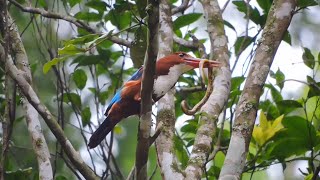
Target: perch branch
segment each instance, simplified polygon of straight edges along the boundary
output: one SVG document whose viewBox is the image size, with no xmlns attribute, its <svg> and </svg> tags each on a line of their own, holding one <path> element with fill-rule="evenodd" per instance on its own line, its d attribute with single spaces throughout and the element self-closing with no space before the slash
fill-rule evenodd
<svg viewBox="0 0 320 180">
<path fill-rule="evenodd" d="M 158 6 L 158 2 L 155 0 L 151 0 L 147 1 L 152 5 L 147 11 L 148 15 L 148 32 L 147 39 L 148 39 L 146 55 L 144 61 L 144 69 L 142 77 L 141 90 L 141 100 L 140 117 L 138 135 L 138 142 L 136 150 L 135 175 L 135 179 L 147 179 L 147 164 L 149 152 L 149 143 L 152 120 L 151 116 L 152 114 L 152 96 L 154 80 L 156 62 L 157 58 L 158 44 L 157 37 L 159 17 Z"/>
</svg>

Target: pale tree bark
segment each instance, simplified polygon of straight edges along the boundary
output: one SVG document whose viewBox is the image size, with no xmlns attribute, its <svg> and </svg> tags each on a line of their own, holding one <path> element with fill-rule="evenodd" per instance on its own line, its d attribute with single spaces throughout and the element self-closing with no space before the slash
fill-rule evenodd
<svg viewBox="0 0 320 180">
<path fill-rule="evenodd" d="M 219 179 L 223 180 L 236 179 L 241 179 L 242 172 L 245 166 L 246 158 L 253 128 L 257 113 L 260 97 L 273 60 L 280 43 L 291 21 L 297 2 L 294 0 L 275 0 L 268 15 L 267 21 L 259 44 L 256 51 L 256 54 L 252 63 L 250 69 L 244 88 L 237 106 L 235 116 L 235 121 L 228 150 L 223 167 L 221 171 Z"/>
<path fill-rule="evenodd" d="M 152 123 L 151 114 L 152 116 L 152 97 L 154 80 L 156 61 L 157 57 L 158 45 L 157 37 L 159 17 L 158 6 L 158 2 L 155 0 L 150 0 L 148 1 L 152 6 L 148 7 L 147 14 L 148 12 L 148 32 L 147 39 L 148 39 L 146 55 L 144 61 L 144 69 L 142 77 L 141 92 L 141 105 L 139 126 L 138 135 L 138 142 L 136 151 L 135 174 L 135 179 L 147 179 L 147 165 L 149 152 L 150 142 L 150 135 Z"/>
<path fill-rule="evenodd" d="M 29 124 L 29 122 L 36 120 L 33 109 L 30 105 L 31 104 L 41 116 L 57 139 L 67 156 L 78 171 L 87 179 L 97 179 L 97 177 L 93 171 L 86 165 L 77 151 L 73 147 L 54 117 L 43 103 L 42 104 L 39 98 L 31 86 L 32 80 L 27 56 L 22 42 L 19 35 L 16 25 L 7 12 L 6 7 L 6 0 L 0 0 L 0 28 L 3 34 L 5 34 L 6 39 L 5 45 L 8 50 L 16 60 L 17 64 L 16 66 L 11 58 L 7 58 L 9 53 L 5 51 L 1 44 L 0 47 L 0 60 L 3 64 L 8 74 L 17 84 L 21 92 L 28 101 L 28 104 L 26 100 L 24 106 L 26 110 L 27 120 L 30 129 L 34 129 L 30 135 L 34 135 L 33 140 L 36 153 L 39 159 L 38 162 L 42 164 L 39 165 L 39 170 L 45 170 L 45 172 L 40 172 L 40 178 L 45 179 L 52 179 L 52 169 L 49 163 L 49 152 L 46 146 L 42 132 L 41 134 L 40 122 L 33 123 Z"/>
<path fill-rule="evenodd" d="M 50 160 L 50 155 L 47 144 L 43 135 L 42 130 L 37 111 L 36 111 L 30 103 L 24 98 L 22 99 L 23 107 L 25 111 L 26 118 L 29 134 L 31 135 L 32 141 L 32 145 L 36 155 L 38 163 L 39 173 L 39 179 L 42 180 L 46 180 L 53 179 L 53 175 L 52 168 Z"/>
<path fill-rule="evenodd" d="M 13 62 L 12 59 L 4 57 L 4 51 L 2 46 L 0 46 L 0 59 L 7 69 L 9 74 L 13 80 L 15 80 L 20 89 L 21 93 L 26 97 L 30 104 L 34 107 L 44 120 L 60 144 L 63 150 L 72 163 L 79 172 L 87 179 L 98 179 L 94 172 L 88 167 L 82 159 L 80 155 L 74 148 L 69 140 L 68 140 L 60 126 L 55 118 L 47 108 L 44 104 L 42 104 L 39 98 L 31 86 L 26 79 L 23 72 L 16 67 Z"/>
<path fill-rule="evenodd" d="M 31 105 L 23 96 L 22 101 L 23 107 L 25 111 L 26 119 L 27 124 L 29 133 L 32 139 L 33 148 L 37 158 L 39 170 L 39 179 L 53 179 L 52 167 L 50 160 L 50 155 L 48 147 L 42 132 L 41 125 L 39 120 L 37 111 Z M 4 33 L 8 33 L 8 40 L 11 45 L 10 49 L 16 60 L 17 66 L 31 85 L 32 85 L 32 80 L 31 73 L 27 56 L 23 45 L 16 24 L 12 20 L 9 14 L 7 14 L 7 21 L 10 30 Z"/>
<path fill-rule="evenodd" d="M 179 166 L 176 157 L 174 153 L 174 146 L 175 124 L 175 113 L 174 96 L 175 92 L 173 88 L 162 98 L 158 101 L 157 118 L 157 128 L 160 124 L 163 126 L 162 130 L 157 139 L 155 143 L 157 152 L 158 163 L 160 170 L 163 179 L 182 179 L 183 175 L 179 172 L 177 172 Z M 173 34 L 171 13 L 171 9 L 170 4 L 168 0 L 160 0 L 159 9 L 159 20 L 160 24 L 159 29 L 159 46 L 158 59 L 163 57 L 172 53 L 173 43 Z"/>
<path fill-rule="evenodd" d="M 50 159 L 50 154 L 44 137 L 41 130 L 41 126 L 36 112 L 29 102 L 27 102 L 23 97 L 23 106 L 25 110 L 26 114 L 26 118 L 29 132 L 31 136 L 32 140 L 33 147 L 38 161 L 39 175 L 39 179 L 53 179 L 53 175 L 52 170 Z M 6 44 L 7 49 L 3 58 L 11 58 L 9 52 L 15 57 L 16 61 L 18 67 L 24 75 L 26 79 L 28 79 L 29 83 L 32 84 L 31 72 L 30 72 L 28 59 L 17 28 L 15 24 L 8 13 L 4 7 L 1 12 L 2 21 L 1 24 L 1 31 L 5 38 Z M 7 136 L 3 142 L 5 148 L 4 149 L 3 158 L 6 154 L 7 148 L 12 126 L 14 115 L 13 109 L 15 105 L 13 102 L 16 102 L 12 99 L 11 95 L 7 94 L 8 101 L 9 114 L 5 130 L 6 137 Z M 8 82 L 6 79 L 7 85 L 14 83 L 14 87 L 11 86 L 5 87 L 10 89 L 15 93 L 15 82 Z M 6 7 L 6 2 L 1 2 L 2 6 Z M 11 77 L 7 76 L 8 80 L 12 81 Z M 2 173 L 4 175 L 4 168 Z M 8 70 L 6 67 L 6 71 Z"/>
<path fill-rule="evenodd" d="M 223 21 L 222 17 L 222 13 L 219 6 L 218 2 L 215 0 L 200 0 L 203 7 L 205 17 L 207 21 L 207 30 L 209 34 L 209 38 L 211 43 L 210 59 L 216 60 L 222 63 L 221 67 L 216 70 L 215 77 L 213 84 L 214 89 L 208 100 L 202 107 L 200 111 L 199 127 L 196 135 L 195 140 L 188 164 L 188 165 L 185 171 L 186 175 L 186 179 L 201 179 L 205 166 L 207 159 L 209 155 L 212 150 L 213 139 L 211 138 L 215 135 L 216 129 L 216 125 L 219 115 L 223 109 L 227 101 L 230 90 L 231 72 L 229 68 L 229 58 L 227 44 L 227 38 L 225 34 Z"/>
<path fill-rule="evenodd" d="M 199 128 L 197 132 L 194 145 L 187 168 L 184 172 L 179 166 L 173 150 L 174 123 L 175 121 L 173 95 L 166 95 L 158 104 L 158 113 L 157 117 L 159 121 L 163 122 L 163 130 L 156 142 L 158 161 L 164 179 L 201 179 L 203 168 L 207 162 L 207 158 L 212 149 L 212 138 L 215 132 L 216 126 L 216 121 L 227 100 L 230 89 L 230 85 L 231 73 L 229 69 L 227 42 L 223 27 L 223 22 L 220 10 L 216 1 L 203 1 L 204 10 L 208 25 L 208 31 L 211 43 L 212 44 L 211 53 L 217 55 L 210 57 L 223 63 L 222 66 L 216 73 L 216 77 L 214 83 L 214 90 L 206 104 L 200 109 L 202 115 L 199 121 Z M 163 35 L 159 37 L 161 41 L 166 42 L 161 49 L 172 48 L 169 43 L 172 43 L 173 37 L 170 31 L 171 26 L 168 22 L 170 16 L 166 17 L 168 15 L 169 7 L 165 6 L 167 2 L 165 1 L 160 1 L 160 23 L 163 27 Z M 175 41 L 181 44 L 187 44 L 188 47 L 197 48 L 198 46 L 193 43 L 187 42 L 183 40 L 175 38 Z"/>
</svg>

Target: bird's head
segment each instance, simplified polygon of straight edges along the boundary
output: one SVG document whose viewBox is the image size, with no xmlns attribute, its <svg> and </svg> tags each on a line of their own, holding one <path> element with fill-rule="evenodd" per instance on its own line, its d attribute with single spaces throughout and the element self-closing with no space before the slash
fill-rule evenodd
<svg viewBox="0 0 320 180">
<path fill-rule="evenodd" d="M 220 63 L 217 61 L 195 58 L 184 52 L 177 52 L 172 54 L 171 54 L 162 58 L 157 61 L 157 73 L 160 74 L 168 74 L 171 68 L 177 67 L 176 68 L 176 70 L 180 71 L 181 74 L 192 69 L 199 68 L 200 62 L 204 60 L 205 60 L 204 64 L 203 65 L 204 68 L 213 67 L 219 67 Z"/>
</svg>

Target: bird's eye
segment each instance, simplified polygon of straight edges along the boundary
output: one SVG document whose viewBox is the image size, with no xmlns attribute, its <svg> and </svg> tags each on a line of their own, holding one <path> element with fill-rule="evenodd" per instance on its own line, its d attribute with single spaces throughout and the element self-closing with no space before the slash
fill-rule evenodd
<svg viewBox="0 0 320 180">
<path fill-rule="evenodd" d="M 184 53 L 180 53 L 179 55 L 180 57 L 184 57 L 185 54 Z"/>
</svg>

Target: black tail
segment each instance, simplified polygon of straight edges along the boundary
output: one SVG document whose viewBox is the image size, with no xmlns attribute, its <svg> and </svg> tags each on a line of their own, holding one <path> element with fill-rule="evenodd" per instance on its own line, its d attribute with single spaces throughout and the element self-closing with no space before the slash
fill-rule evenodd
<svg viewBox="0 0 320 180">
<path fill-rule="evenodd" d="M 101 142 L 113 128 L 116 124 L 117 123 L 113 123 L 112 120 L 108 119 L 108 116 L 103 122 L 93 134 L 90 138 L 88 146 L 90 149 L 94 148 L 100 144 Z"/>
</svg>

